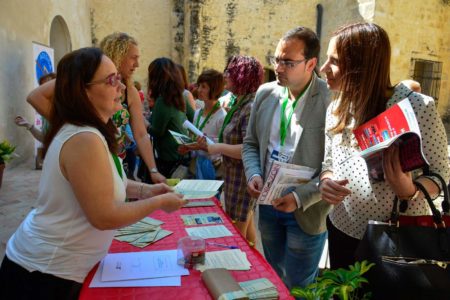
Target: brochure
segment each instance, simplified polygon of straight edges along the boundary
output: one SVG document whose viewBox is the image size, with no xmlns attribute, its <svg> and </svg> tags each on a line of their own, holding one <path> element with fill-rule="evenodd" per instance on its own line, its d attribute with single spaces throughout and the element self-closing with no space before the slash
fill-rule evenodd
<svg viewBox="0 0 450 300">
<path fill-rule="evenodd" d="M 194 142 L 191 138 L 183 134 L 170 130 L 169 131 L 172 136 L 179 145 L 184 145 L 193 144 Z"/>
<path fill-rule="evenodd" d="M 293 189 L 302 184 L 309 182 L 314 175 L 316 170 L 312 168 L 276 161 L 274 161 L 270 171 L 257 202 L 258 204 L 267 205 L 272 205 L 272 201 L 280 197 L 289 189 Z"/>
<path fill-rule="evenodd" d="M 362 150 L 359 155 L 366 160 L 367 165 L 370 177 L 375 180 L 383 180 L 384 178 L 382 165 L 383 151 L 395 143 L 399 145 L 400 161 L 403 171 L 408 172 L 422 167 L 428 163 L 422 152 L 422 141 L 419 126 L 413 109 L 408 99 L 409 98 L 405 98 L 382 113 L 354 130 L 353 132 L 360 148 Z"/>
</svg>

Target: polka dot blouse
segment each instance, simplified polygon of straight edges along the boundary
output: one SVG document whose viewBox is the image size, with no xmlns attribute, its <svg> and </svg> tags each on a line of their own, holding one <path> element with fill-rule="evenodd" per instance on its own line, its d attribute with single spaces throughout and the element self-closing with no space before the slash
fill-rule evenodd
<svg viewBox="0 0 450 300">
<path fill-rule="evenodd" d="M 350 159 L 345 160 L 359 152 L 359 148 L 352 132 L 354 125 L 354 120 L 346 127 L 342 133 L 335 134 L 330 131 L 337 123 L 337 118 L 332 113 L 335 109 L 338 101 L 334 101 L 328 108 L 326 119 L 325 155 L 322 170 L 329 170 L 333 172 L 333 179 L 349 179 L 347 187 L 352 190 L 352 194 L 348 196 L 339 204 L 334 207 L 329 216 L 331 221 L 335 227 L 350 236 L 358 239 L 362 238 L 369 220 L 384 221 L 389 219 L 395 195 L 386 181 L 376 182 L 369 179 L 366 163 L 361 157 L 355 156 Z M 415 112 L 421 132 L 423 152 L 430 165 L 430 170 L 440 174 L 448 182 L 450 175 L 448 164 L 447 143 L 446 133 L 442 121 L 438 115 L 432 98 L 418 93 L 412 93 L 404 84 L 400 84 L 395 87 L 394 94 L 387 104 L 389 107 L 408 97 Z M 406 214 L 411 215 L 417 215 L 428 214 L 428 206 L 422 198 L 409 202 Z"/>
</svg>

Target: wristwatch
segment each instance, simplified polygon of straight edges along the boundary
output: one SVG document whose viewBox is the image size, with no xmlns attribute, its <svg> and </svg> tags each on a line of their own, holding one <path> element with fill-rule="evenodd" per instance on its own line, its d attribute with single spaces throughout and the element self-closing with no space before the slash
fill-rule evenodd
<svg viewBox="0 0 450 300">
<path fill-rule="evenodd" d="M 150 169 L 150 173 L 159 173 L 158 169 L 155 167 L 151 168 Z"/>
</svg>

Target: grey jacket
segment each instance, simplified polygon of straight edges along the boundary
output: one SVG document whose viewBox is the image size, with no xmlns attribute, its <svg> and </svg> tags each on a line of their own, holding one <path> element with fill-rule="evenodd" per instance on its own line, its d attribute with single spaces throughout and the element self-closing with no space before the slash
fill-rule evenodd
<svg viewBox="0 0 450 300">
<path fill-rule="evenodd" d="M 324 156 L 324 145 L 325 137 L 324 133 L 326 112 L 331 96 L 325 82 L 314 74 L 310 89 L 305 97 L 304 109 L 301 114 L 299 124 L 303 130 L 291 163 L 315 168 L 317 172 L 314 179 L 308 183 L 300 186 L 295 191 L 301 201 L 301 207 L 295 211 L 295 217 L 302 230 L 309 234 L 319 234 L 326 230 L 325 219 L 331 207 L 326 201 L 321 201 L 317 186 L 318 178 Z M 263 84 L 257 91 L 248 126 L 246 135 L 244 139 L 242 155 L 247 179 L 256 174 L 264 177 L 266 156 L 269 143 L 270 131 L 268 127 L 272 124 L 273 114 L 278 104 L 283 88 L 275 82 Z"/>
</svg>

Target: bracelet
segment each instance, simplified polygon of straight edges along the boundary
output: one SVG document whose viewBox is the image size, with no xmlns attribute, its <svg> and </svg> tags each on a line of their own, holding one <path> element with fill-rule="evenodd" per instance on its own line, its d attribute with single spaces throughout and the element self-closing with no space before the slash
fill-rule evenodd
<svg viewBox="0 0 450 300">
<path fill-rule="evenodd" d="M 322 183 L 326 180 L 331 180 L 331 178 L 329 177 L 325 177 L 321 179 L 320 179 L 318 183 L 317 184 L 317 189 L 321 190 L 320 189 L 320 187 Z"/>
<path fill-rule="evenodd" d="M 142 191 L 143 193 L 144 184 L 145 183 L 141 183 L 139 193 L 139 199 L 142 199 L 143 198 Z"/>
</svg>

